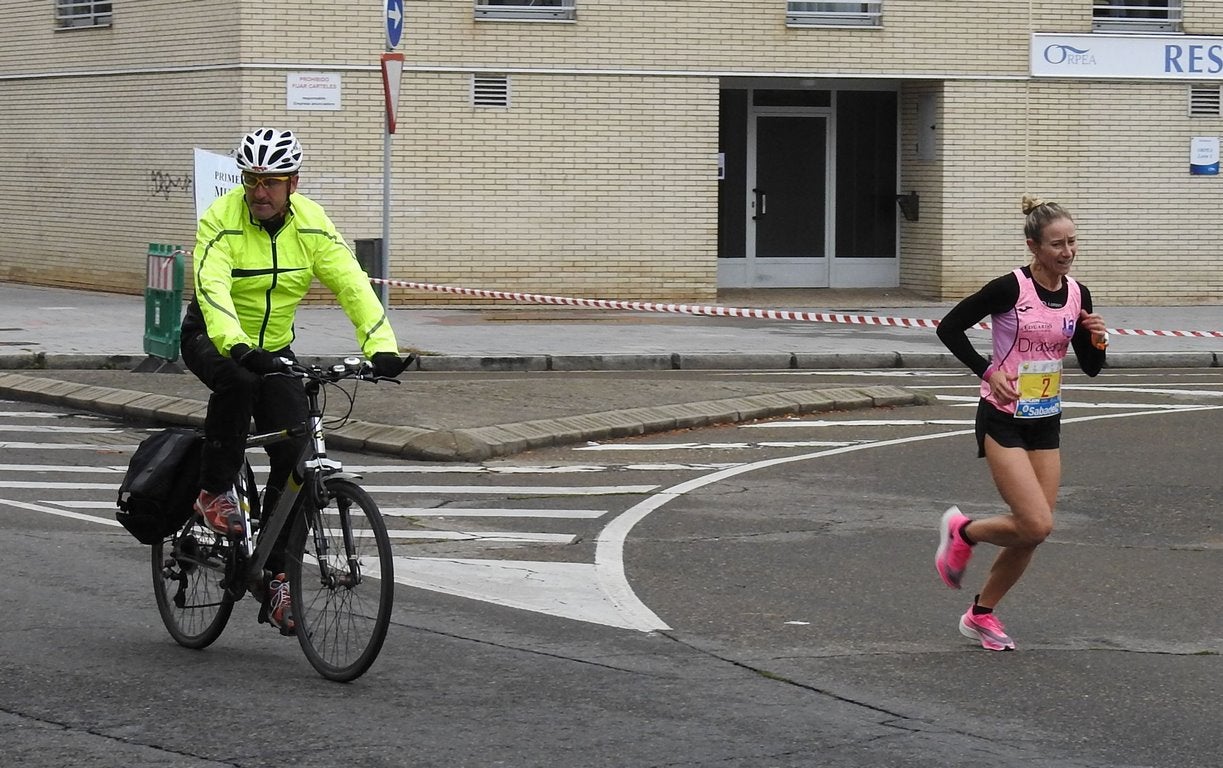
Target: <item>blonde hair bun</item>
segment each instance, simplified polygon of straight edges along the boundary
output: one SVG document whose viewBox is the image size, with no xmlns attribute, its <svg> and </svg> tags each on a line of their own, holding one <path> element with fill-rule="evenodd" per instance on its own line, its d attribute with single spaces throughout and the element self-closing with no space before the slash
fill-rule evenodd
<svg viewBox="0 0 1223 768">
<path fill-rule="evenodd" d="M 1024 214 L 1028 215 L 1035 209 L 1047 203 L 1042 198 L 1026 193 L 1022 197 L 1021 207 Z"/>
</svg>

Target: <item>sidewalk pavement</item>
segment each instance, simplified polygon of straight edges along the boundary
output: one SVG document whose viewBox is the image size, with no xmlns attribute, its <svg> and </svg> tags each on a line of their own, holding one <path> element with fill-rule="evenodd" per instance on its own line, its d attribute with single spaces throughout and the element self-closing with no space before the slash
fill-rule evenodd
<svg viewBox="0 0 1223 768">
<path fill-rule="evenodd" d="M 808 386 L 692 372 L 961 367 L 938 341 L 932 329 L 699 316 L 504 303 L 496 306 L 394 309 L 389 314 L 402 347 L 420 352 L 419 363 L 403 375 L 401 385 L 361 386 L 348 424 L 327 434 L 334 447 L 392 454 L 422 460 L 478 461 L 540 447 L 827 410 L 910 405 L 924 402 L 923 396 L 894 386 Z M 142 297 L 0 283 L 0 397 L 53 403 L 145 422 L 202 425 L 208 391 L 190 374 L 132 372 L 144 360 L 145 305 Z M 889 290 L 726 291 L 719 305 L 938 320 L 952 306 Z M 1109 367 L 1213 367 L 1220 364 L 1223 338 L 1112 336 Z M 351 325 L 338 308 L 303 306 L 298 312 L 296 351 L 306 362 L 330 362 L 356 352 Z M 1099 307 L 1110 328 L 1153 330 L 1213 330 L 1223 323 L 1222 307 Z M 988 334 L 979 332 L 973 342 L 987 352 Z"/>
</svg>

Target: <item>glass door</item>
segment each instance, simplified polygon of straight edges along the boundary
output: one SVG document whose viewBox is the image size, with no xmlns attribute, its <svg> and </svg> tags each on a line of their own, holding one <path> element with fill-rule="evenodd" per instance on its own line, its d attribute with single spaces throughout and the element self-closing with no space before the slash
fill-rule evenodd
<svg viewBox="0 0 1223 768">
<path fill-rule="evenodd" d="M 718 286 L 725 288 L 824 288 L 892 287 L 899 284 L 898 205 L 898 92 L 894 89 L 864 90 L 777 89 L 746 87 L 722 89 L 720 100 L 718 210 Z"/>
<path fill-rule="evenodd" d="M 829 271 L 827 258 L 828 206 L 828 117 L 813 110 L 791 108 L 783 110 L 755 111 L 749 124 L 748 193 L 748 260 L 749 281 L 752 287 L 827 287 Z"/>
</svg>

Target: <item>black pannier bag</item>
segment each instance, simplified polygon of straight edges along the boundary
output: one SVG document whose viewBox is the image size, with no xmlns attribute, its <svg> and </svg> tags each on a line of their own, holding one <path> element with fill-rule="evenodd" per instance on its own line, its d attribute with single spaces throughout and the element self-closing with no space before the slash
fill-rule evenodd
<svg viewBox="0 0 1223 768">
<path fill-rule="evenodd" d="M 185 428 L 169 428 L 149 436 L 140 443 L 129 462 L 128 469 L 118 491 L 116 520 L 142 544 L 151 545 L 165 538 L 181 527 L 192 513 L 193 504 L 199 492 L 199 477 L 203 437 L 196 430 Z"/>
</svg>

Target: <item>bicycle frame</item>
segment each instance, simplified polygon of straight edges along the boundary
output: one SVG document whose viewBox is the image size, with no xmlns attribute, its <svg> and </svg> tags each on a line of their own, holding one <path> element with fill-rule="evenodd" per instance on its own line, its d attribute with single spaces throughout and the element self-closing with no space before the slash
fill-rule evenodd
<svg viewBox="0 0 1223 768">
<path fill-rule="evenodd" d="M 304 386 L 308 405 L 308 421 L 304 424 L 283 430 L 247 436 L 246 450 L 278 443 L 308 434 L 310 438 L 303 448 L 272 511 L 261 510 L 257 542 L 252 549 L 250 534 L 245 535 L 242 541 L 246 562 L 243 572 L 245 589 L 253 592 L 262 587 L 265 567 L 277 540 L 292 521 L 295 507 L 303 514 L 316 514 L 326 493 L 323 480 L 330 477 L 359 478 L 357 474 L 343 472 L 342 463 L 327 457 L 322 421 L 323 413 L 319 403 L 320 381 L 305 378 Z M 244 488 L 249 474 L 244 471 L 239 474 L 239 498 L 244 502 L 243 509 L 247 532 L 252 530 L 248 499 L 257 496 L 257 488 Z M 350 563 L 350 579 L 359 584 L 360 576 L 355 563 Z M 326 543 L 318 540 L 317 545 L 325 549 Z M 352 541 L 345 541 L 348 548 L 352 552 Z M 308 502 L 299 506 L 299 499 Z"/>
</svg>

